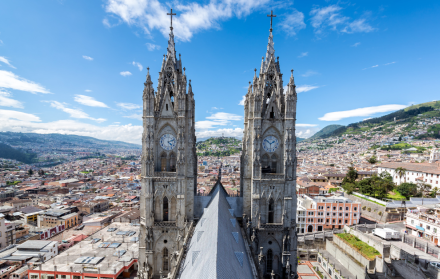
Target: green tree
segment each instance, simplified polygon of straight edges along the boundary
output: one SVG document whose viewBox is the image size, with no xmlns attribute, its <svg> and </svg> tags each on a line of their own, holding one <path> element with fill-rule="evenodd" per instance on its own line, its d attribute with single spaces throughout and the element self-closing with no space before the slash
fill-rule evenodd
<svg viewBox="0 0 440 279">
<path fill-rule="evenodd" d="M 342 186 L 342 187 L 347 193 L 348 194 L 352 194 L 355 189 L 356 189 L 356 185 L 353 183 L 344 183 Z"/>
<path fill-rule="evenodd" d="M 406 199 L 409 199 L 411 197 L 416 195 L 417 193 L 417 185 L 413 183 L 408 183 L 404 182 L 406 183 L 401 183 L 396 189 L 400 194 L 406 197 Z"/>
<path fill-rule="evenodd" d="M 30 168 L 28 171 L 28 175 L 30 176 L 34 175 L 32 174 L 34 173 L 32 169 Z"/>
<path fill-rule="evenodd" d="M 404 181 L 406 182 L 406 171 L 407 171 L 406 169 L 402 167 L 398 167 L 397 169 L 396 167 L 395 173 L 398 175 L 399 179 L 399 185 L 401 182 L 402 177 L 404 177 Z"/>
<path fill-rule="evenodd" d="M 355 170 L 353 166 L 350 166 L 345 178 L 343 179 L 342 184 L 349 183 L 354 184 L 356 180 L 358 177 L 358 173 L 356 169 Z"/>
<path fill-rule="evenodd" d="M 337 192 L 338 188 L 330 188 L 328 192 L 330 193 Z"/>
<path fill-rule="evenodd" d="M 377 163 L 377 157 L 373 155 L 374 156 L 370 157 L 367 161 L 371 164 L 373 164 Z"/>
</svg>

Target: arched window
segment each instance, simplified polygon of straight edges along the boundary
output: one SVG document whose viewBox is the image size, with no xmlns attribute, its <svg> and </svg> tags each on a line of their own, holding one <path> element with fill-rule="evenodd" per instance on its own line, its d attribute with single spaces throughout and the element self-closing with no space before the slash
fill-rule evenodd
<svg viewBox="0 0 440 279">
<path fill-rule="evenodd" d="M 162 153 L 161 158 L 161 165 L 160 170 L 162 171 L 166 171 L 167 169 L 167 157 L 166 153 Z"/>
<path fill-rule="evenodd" d="M 268 223 L 274 223 L 274 202 L 272 198 L 270 200 L 269 198 L 268 211 Z"/>
<path fill-rule="evenodd" d="M 270 172 L 270 167 L 269 156 L 266 154 L 265 153 L 262 157 L 261 168 L 262 166 L 262 173 L 266 173 Z"/>
<path fill-rule="evenodd" d="M 270 114 L 270 118 L 274 118 L 274 108 L 272 107 Z"/>
<path fill-rule="evenodd" d="M 273 173 L 277 173 L 277 157 L 274 153 L 271 158 L 271 172 Z"/>
<path fill-rule="evenodd" d="M 273 253 L 271 249 L 269 249 L 267 253 L 267 259 L 266 264 L 267 264 L 266 268 L 266 272 L 269 273 L 273 270 Z"/>
<path fill-rule="evenodd" d="M 163 199 L 163 221 L 168 221 L 169 219 L 169 208 L 168 199 L 169 198 L 165 197 Z"/>
<path fill-rule="evenodd" d="M 174 108 L 174 97 L 172 91 L 170 95 L 171 97 L 171 103 Z"/>
<path fill-rule="evenodd" d="M 176 157 L 174 153 L 171 153 L 170 156 L 170 170 L 171 172 L 175 172 L 176 170 Z"/>
<path fill-rule="evenodd" d="M 166 248 L 164 248 L 163 253 L 163 268 L 162 266 L 163 271 L 169 271 L 169 258 L 168 249 Z"/>
</svg>

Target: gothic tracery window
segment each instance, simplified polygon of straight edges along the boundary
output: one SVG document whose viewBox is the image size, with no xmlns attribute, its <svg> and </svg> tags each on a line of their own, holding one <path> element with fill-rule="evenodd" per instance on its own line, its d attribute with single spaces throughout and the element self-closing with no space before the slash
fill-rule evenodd
<svg viewBox="0 0 440 279">
<path fill-rule="evenodd" d="M 162 171 L 167 171 L 167 157 L 166 153 L 162 153 L 161 158 L 161 162 L 160 160 L 161 164 L 160 169 Z"/>
<path fill-rule="evenodd" d="M 270 200 L 269 198 L 268 211 L 268 223 L 274 223 L 274 202 L 272 198 Z"/>
<path fill-rule="evenodd" d="M 175 172 L 176 170 L 176 155 L 172 152 L 170 155 L 170 170 L 171 172 Z"/>
<path fill-rule="evenodd" d="M 169 219 L 169 208 L 168 199 L 169 198 L 165 197 L 163 199 L 163 221 L 168 221 Z"/>
<path fill-rule="evenodd" d="M 273 173 L 277 173 L 277 157 L 274 153 L 271 158 L 271 172 Z"/>
<path fill-rule="evenodd" d="M 269 249 L 267 253 L 266 270 L 267 273 L 270 273 L 273 269 L 273 253 L 271 249 Z"/>
<path fill-rule="evenodd" d="M 166 248 L 164 248 L 163 253 L 163 268 L 162 266 L 163 271 L 169 271 L 169 256 L 168 249 Z"/>
</svg>

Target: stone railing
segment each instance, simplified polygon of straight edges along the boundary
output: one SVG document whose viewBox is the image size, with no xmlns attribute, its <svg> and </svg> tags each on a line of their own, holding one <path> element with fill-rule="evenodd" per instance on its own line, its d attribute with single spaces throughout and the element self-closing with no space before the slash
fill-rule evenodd
<svg viewBox="0 0 440 279">
<path fill-rule="evenodd" d="M 176 222 L 174 221 L 160 221 L 158 222 L 154 222 L 154 226 L 159 227 L 176 227 Z"/>
<path fill-rule="evenodd" d="M 167 171 L 161 172 L 156 172 L 158 171 L 154 172 L 154 177 L 176 177 L 176 172 L 165 172 Z"/>
<path fill-rule="evenodd" d="M 284 180 L 284 174 L 274 173 L 262 173 L 262 174 L 261 178 L 263 179 L 274 180 Z"/>
<path fill-rule="evenodd" d="M 267 223 L 265 224 L 260 224 L 259 227 L 260 230 L 283 230 L 283 224 L 281 223 Z"/>
</svg>

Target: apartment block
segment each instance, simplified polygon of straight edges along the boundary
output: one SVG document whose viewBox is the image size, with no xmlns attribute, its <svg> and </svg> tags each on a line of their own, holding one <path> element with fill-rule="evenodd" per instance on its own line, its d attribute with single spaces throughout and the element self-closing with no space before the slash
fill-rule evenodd
<svg viewBox="0 0 440 279">
<path fill-rule="evenodd" d="M 332 196 L 328 197 L 322 196 L 316 196 L 312 197 L 304 194 L 302 195 L 298 195 L 297 214 L 297 233 L 305 233 L 318 232 L 326 230 L 330 230 L 336 228 L 341 228 L 345 225 L 359 224 L 360 214 L 360 210 L 361 204 L 342 196 Z"/>
</svg>

